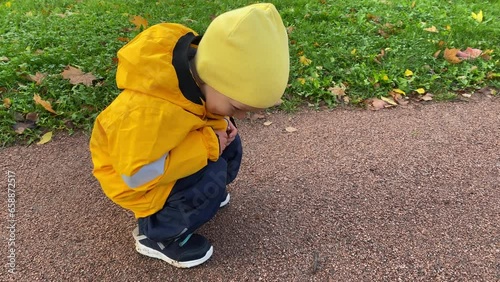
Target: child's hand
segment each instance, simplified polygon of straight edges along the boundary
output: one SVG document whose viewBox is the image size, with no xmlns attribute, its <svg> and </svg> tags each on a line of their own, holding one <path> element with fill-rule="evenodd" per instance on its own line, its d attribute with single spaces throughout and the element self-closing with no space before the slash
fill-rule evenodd
<svg viewBox="0 0 500 282">
<path fill-rule="evenodd" d="M 238 131 L 234 124 L 229 120 L 228 119 L 228 123 L 227 132 L 226 130 L 228 137 L 228 145 L 235 139 L 238 132 Z"/>
<path fill-rule="evenodd" d="M 222 130 L 216 130 L 215 132 L 218 137 L 219 141 L 220 151 L 219 150 L 220 154 L 221 155 L 225 149 L 229 144 L 230 143 L 228 140 L 228 134 L 226 131 Z"/>
</svg>

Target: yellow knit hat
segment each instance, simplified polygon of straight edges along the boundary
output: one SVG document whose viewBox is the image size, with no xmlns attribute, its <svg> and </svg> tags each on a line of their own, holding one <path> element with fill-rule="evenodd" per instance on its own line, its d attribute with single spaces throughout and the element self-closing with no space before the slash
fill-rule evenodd
<svg viewBox="0 0 500 282">
<path fill-rule="evenodd" d="M 195 59 L 195 66 L 199 76 L 207 84 L 219 92 L 230 98 L 246 105 L 258 108 L 266 108 L 274 105 L 279 101 L 287 85 L 289 73 L 289 54 L 287 33 L 280 16 L 274 5 L 267 3 L 259 3 L 227 12 L 222 14 L 213 20 L 200 41 Z"/>
</svg>

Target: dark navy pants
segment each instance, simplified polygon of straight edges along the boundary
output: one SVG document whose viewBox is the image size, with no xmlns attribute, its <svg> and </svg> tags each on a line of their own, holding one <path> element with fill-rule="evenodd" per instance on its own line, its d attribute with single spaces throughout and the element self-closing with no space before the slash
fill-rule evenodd
<svg viewBox="0 0 500 282">
<path fill-rule="evenodd" d="M 145 235 L 151 240 L 164 242 L 172 240 L 184 233 L 188 234 L 193 232 L 202 225 L 209 221 L 217 212 L 221 202 L 225 199 L 226 191 L 226 185 L 232 182 L 236 177 L 239 170 L 242 157 L 242 148 L 240 136 L 238 134 L 235 139 L 224 151 L 220 158 L 215 162 L 209 161 L 207 165 L 199 171 L 187 177 L 177 180 L 162 210 L 150 216 L 138 219 L 140 233 Z"/>
</svg>

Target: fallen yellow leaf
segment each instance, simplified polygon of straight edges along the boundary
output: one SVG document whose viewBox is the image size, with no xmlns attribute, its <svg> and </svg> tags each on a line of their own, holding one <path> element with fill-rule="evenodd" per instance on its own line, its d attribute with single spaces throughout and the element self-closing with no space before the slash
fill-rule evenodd
<svg viewBox="0 0 500 282">
<path fill-rule="evenodd" d="M 393 89 L 394 92 L 404 95 L 406 95 L 406 94 L 403 90 L 399 89 Z"/>
<path fill-rule="evenodd" d="M 302 56 L 301 56 L 299 60 L 301 61 L 299 62 L 306 66 L 309 65 L 311 64 L 309 63 L 313 62 L 304 55 Z"/>
<path fill-rule="evenodd" d="M 493 50 L 492 49 L 488 49 L 484 51 L 483 52 L 481 55 L 481 57 L 485 60 L 490 60 L 491 58 L 491 56 L 490 56 L 493 52 Z"/>
<path fill-rule="evenodd" d="M 483 20 L 483 13 L 481 9 L 477 14 L 473 12 L 471 14 L 472 18 L 476 20 L 477 22 L 481 23 Z"/>
<path fill-rule="evenodd" d="M 43 107 L 48 111 L 52 113 L 57 114 L 52 108 L 50 102 L 43 100 L 38 94 L 34 94 L 34 98 L 35 103 L 39 104 Z"/>
<path fill-rule="evenodd" d="M 132 23 L 136 26 L 135 30 L 139 30 L 141 27 L 141 25 L 144 29 L 148 27 L 148 21 L 142 17 L 140 16 L 133 16 L 133 18 L 129 21 Z"/>
<path fill-rule="evenodd" d="M 39 142 L 38 141 L 37 145 L 41 145 L 49 142 L 52 138 L 53 133 L 51 131 L 46 133 L 41 137 L 41 138 Z"/>
<path fill-rule="evenodd" d="M 425 93 L 425 89 L 423 88 L 419 88 L 415 90 L 418 94 L 422 94 L 421 95 Z"/>
<path fill-rule="evenodd" d="M 483 54 L 491 55 L 494 51 L 493 49 L 487 49 L 483 51 Z"/>
<path fill-rule="evenodd" d="M 406 68 L 404 75 L 408 77 L 408 76 L 412 76 L 413 74 L 413 72 L 411 70 L 407 69 Z"/>
</svg>

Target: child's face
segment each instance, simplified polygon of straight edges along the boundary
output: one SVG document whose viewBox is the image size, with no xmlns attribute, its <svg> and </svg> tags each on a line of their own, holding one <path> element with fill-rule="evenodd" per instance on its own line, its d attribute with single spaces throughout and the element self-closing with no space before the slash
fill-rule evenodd
<svg viewBox="0 0 500 282">
<path fill-rule="evenodd" d="M 208 111 L 213 114 L 224 116 L 228 116 L 235 117 L 240 119 L 245 118 L 247 112 L 263 110 L 249 106 L 245 105 L 230 98 L 222 94 L 213 88 L 206 84 L 204 84 L 200 87 L 205 96 L 207 112 Z"/>
</svg>

